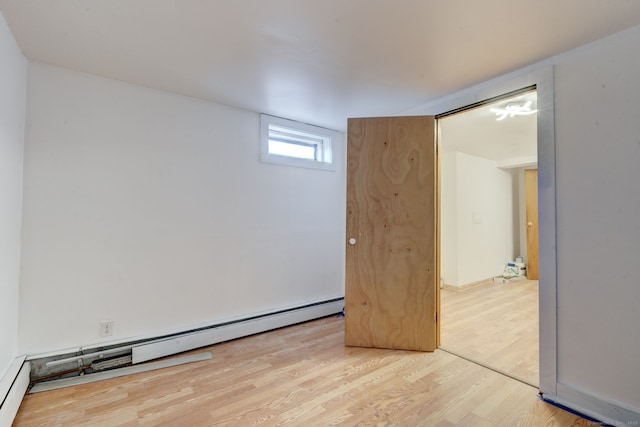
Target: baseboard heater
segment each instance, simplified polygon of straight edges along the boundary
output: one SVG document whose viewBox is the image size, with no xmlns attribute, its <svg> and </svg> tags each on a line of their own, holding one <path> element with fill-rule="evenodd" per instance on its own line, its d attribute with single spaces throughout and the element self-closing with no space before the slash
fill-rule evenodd
<svg viewBox="0 0 640 427">
<path fill-rule="evenodd" d="M 4 375 L 0 380 L 0 427 L 7 426 L 11 426 L 27 389 L 29 384 L 30 376 L 30 366 L 29 362 L 25 362 L 25 357 L 23 356 L 14 360 Z"/>
<path fill-rule="evenodd" d="M 331 300 L 245 319 L 210 327 L 200 330 L 191 331 L 175 336 L 168 337 L 132 347 L 132 363 L 138 363 L 190 350 L 287 326 L 323 317 L 342 312 L 344 305 L 344 298 L 339 298 Z"/>
<path fill-rule="evenodd" d="M 93 375 L 97 372 L 108 369 L 122 369 L 122 367 L 136 364 L 255 334 L 340 313 L 344 307 L 344 297 L 324 301 L 213 325 L 140 341 L 120 344 L 116 346 L 91 349 L 85 348 L 81 353 L 53 356 L 31 360 L 32 384 L 50 381 L 55 378 L 66 378 L 82 374 Z"/>
</svg>

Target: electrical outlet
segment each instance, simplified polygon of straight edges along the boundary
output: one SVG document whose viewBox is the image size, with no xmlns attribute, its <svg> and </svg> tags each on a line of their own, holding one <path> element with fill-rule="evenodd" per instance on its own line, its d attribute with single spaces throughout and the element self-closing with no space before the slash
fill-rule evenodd
<svg viewBox="0 0 640 427">
<path fill-rule="evenodd" d="M 108 321 L 101 321 L 100 324 L 100 336 L 103 337 L 107 337 L 112 335 L 113 333 L 114 321 L 110 320 Z"/>
</svg>

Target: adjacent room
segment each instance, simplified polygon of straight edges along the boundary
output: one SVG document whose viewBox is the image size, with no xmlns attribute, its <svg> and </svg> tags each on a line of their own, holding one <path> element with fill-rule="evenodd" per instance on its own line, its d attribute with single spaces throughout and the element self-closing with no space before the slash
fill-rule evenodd
<svg viewBox="0 0 640 427">
<path fill-rule="evenodd" d="M 441 163 L 440 168 L 440 212 L 442 349 L 483 364 L 538 387 L 538 323 L 537 228 L 537 211 L 532 212 L 531 204 L 537 205 L 537 193 L 526 192 L 525 175 L 537 171 L 537 99 L 535 90 L 525 89 L 522 93 L 510 95 L 439 119 Z"/>
<path fill-rule="evenodd" d="M 496 425 L 636 425 L 640 420 L 639 284 L 630 266 L 640 257 L 640 230 L 632 225 L 640 213 L 640 120 L 640 55 L 640 3 L 634 0 L 588 1 L 463 2 L 338 0 L 311 1 L 249 0 L 229 1 L 111 0 L 0 0 L 0 426 L 63 425 Z"/>
</svg>

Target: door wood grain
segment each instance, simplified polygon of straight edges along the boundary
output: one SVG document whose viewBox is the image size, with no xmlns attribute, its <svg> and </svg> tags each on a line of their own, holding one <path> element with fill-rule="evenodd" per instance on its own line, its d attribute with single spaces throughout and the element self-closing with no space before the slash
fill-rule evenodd
<svg viewBox="0 0 640 427">
<path fill-rule="evenodd" d="M 437 275 L 436 252 L 436 189 L 435 118 L 428 116 L 413 117 L 362 118 L 350 119 L 348 124 L 346 281 L 345 298 L 345 344 L 351 346 L 431 351 L 436 348 Z"/>
</svg>

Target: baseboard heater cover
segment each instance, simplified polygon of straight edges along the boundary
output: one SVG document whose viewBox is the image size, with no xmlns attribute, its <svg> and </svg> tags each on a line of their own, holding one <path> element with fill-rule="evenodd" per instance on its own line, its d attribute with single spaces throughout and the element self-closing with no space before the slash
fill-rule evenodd
<svg viewBox="0 0 640 427">
<path fill-rule="evenodd" d="M 139 345 L 132 348 L 132 360 L 134 364 L 211 345 L 307 321 L 340 313 L 344 306 L 344 298 L 339 298 L 309 305 L 228 323 L 199 330 L 189 332 Z"/>
<path fill-rule="evenodd" d="M 183 364 L 207 360 L 212 358 L 211 352 L 205 352 L 196 354 L 189 355 L 147 363 L 142 365 L 125 367 L 112 370 L 85 375 L 44 382 L 36 384 L 30 389 L 29 394 L 69 387 L 109 379 L 115 378 L 138 373 L 175 366 Z"/>
<path fill-rule="evenodd" d="M 334 299 L 252 316 L 245 318 L 183 331 L 140 341 L 123 342 L 112 347 L 90 349 L 89 353 L 79 350 L 83 354 L 71 353 L 66 355 L 27 358 L 31 363 L 31 377 L 34 383 L 39 383 L 43 380 L 48 381 L 58 373 L 65 377 L 84 374 L 93 375 L 93 372 L 85 372 L 85 365 L 93 368 L 94 364 L 118 355 L 129 358 L 132 365 L 246 336 L 319 318 L 342 312 L 344 305 L 344 297 Z M 78 363 L 83 363 L 82 367 L 78 369 Z"/>
<path fill-rule="evenodd" d="M 0 427 L 11 426 L 17 413 L 23 398 L 27 390 L 30 379 L 30 363 L 25 361 L 24 355 L 14 360 L 0 382 L 0 418 Z"/>
</svg>

